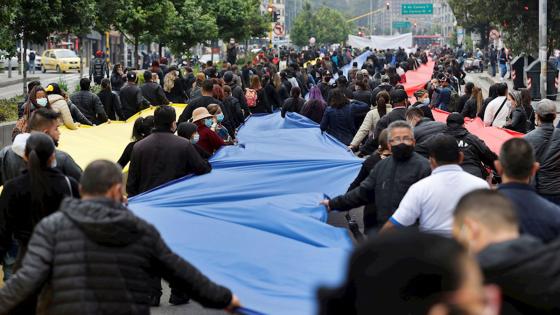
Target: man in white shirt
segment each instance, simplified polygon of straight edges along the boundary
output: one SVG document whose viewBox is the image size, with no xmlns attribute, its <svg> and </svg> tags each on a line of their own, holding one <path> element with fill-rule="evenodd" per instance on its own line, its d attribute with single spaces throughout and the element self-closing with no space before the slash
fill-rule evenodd
<svg viewBox="0 0 560 315">
<path fill-rule="evenodd" d="M 460 165 L 463 159 L 463 154 L 460 150 L 454 137 L 447 135 L 437 135 L 432 138 L 430 146 L 430 163 L 433 170 L 432 175 L 421 180 L 411 186 L 401 201 L 397 210 L 382 228 L 381 233 L 396 227 L 412 226 L 419 219 L 419 228 L 423 231 L 450 237 L 452 233 L 453 213 L 456 206 L 461 197 L 474 190 L 490 188 L 488 183 L 480 178 L 463 171 Z"/>
<path fill-rule="evenodd" d="M 505 125 L 510 113 L 510 104 L 507 98 L 508 92 L 508 88 L 507 84 L 503 83 L 499 83 L 497 86 L 497 90 L 498 96 L 488 104 L 484 113 L 484 125 L 487 126 L 503 127 Z"/>
</svg>

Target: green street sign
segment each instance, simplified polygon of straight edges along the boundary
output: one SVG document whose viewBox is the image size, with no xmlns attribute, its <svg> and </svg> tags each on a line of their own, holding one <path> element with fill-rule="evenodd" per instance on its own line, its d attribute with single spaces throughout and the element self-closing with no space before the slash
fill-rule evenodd
<svg viewBox="0 0 560 315">
<path fill-rule="evenodd" d="M 429 14 L 433 14 L 433 4 L 429 3 L 425 3 L 427 4 L 402 4 L 401 10 L 401 14 L 404 15 L 414 15 Z"/>
<path fill-rule="evenodd" d="M 392 26 L 393 24 L 393 28 L 402 28 L 402 29 L 406 28 L 410 28 L 411 26 L 411 22 L 407 21 L 393 21 Z"/>
</svg>

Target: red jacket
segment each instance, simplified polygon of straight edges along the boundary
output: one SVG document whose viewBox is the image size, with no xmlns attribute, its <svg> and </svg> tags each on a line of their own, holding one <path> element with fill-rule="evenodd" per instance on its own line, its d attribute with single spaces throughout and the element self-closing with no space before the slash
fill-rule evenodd
<svg viewBox="0 0 560 315">
<path fill-rule="evenodd" d="M 195 122 L 198 126 L 197 131 L 199 135 L 199 140 L 197 143 L 197 145 L 204 149 L 208 153 L 212 154 L 224 145 L 224 141 L 213 131 L 205 125 L 202 121 Z"/>
</svg>

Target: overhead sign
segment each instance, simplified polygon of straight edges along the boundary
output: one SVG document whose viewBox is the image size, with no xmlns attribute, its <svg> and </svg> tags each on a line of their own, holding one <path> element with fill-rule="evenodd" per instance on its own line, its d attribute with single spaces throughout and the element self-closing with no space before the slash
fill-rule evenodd
<svg viewBox="0 0 560 315">
<path fill-rule="evenodd" d="M 284 25 L 279 22 L 276 22 L 273 28 L 273 31 L 275 35 L 280 36 L 284 35 Z"/>
<path fill-rule="evenodd" d="M 414 3 L 415 4 L 402 4 L 401 10 L 401 14 L 404 15 L 416 15 L 429 14 L 433 14 L 433 4 L 429 3 L 422 4 L 418 4 Z"/>
<path fill-rule="evenodd" d="M 410 28 L 411 26 L 411 22 L 407 21 L 393 21 L 393 28 Z"/>
</svg>

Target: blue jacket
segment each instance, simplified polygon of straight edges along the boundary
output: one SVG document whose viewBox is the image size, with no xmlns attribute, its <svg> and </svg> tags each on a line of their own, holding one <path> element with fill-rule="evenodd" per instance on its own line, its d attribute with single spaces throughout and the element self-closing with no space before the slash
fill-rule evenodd
<svg viewBox="0 0 560 315">
<path fill-rule="evenodd" d="M 354 121 L 354 113 L 369 109 L 369 105 L 361 102 L 353 101 L 351 103 L 339 109 L 334 108 L 330 106 L 325 109 L 320 125 L 321 131 L 329 133 L 332 136 L 336 138 L 345 145 L 349 145 L 357 131 Z"/>
<path fill-rule="evenodd" d="M 549 242 L 557 238 L 560 234 L 560 207 L 538 195 L 532 186 L 526 184 L 516 183 L 501 184 L 497 190 L 511 200 L 516 208 L 521 231 L 522 233 L 531 235 L 542 240 L 544 242 Z"/>
<path fill-rule="evenodd" d="M 442 110 L 448 111 L 448 106 L 450 102 L 451 98 L 451 90 L 448 86 L 443 88 L 439 88 L 437 89 L 438 95 L 436 101 L 436 107 Z"/>
</svg>

